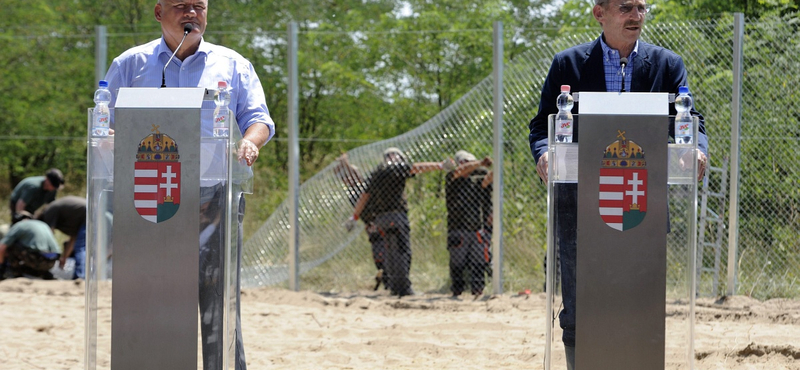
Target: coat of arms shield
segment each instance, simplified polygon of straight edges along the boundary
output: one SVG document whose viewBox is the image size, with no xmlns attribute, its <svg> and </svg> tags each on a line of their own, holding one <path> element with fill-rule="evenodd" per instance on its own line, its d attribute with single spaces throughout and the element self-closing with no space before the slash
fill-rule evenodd
<svg viewBox="0 0 800 370">
<path fill-rule="evenodd" d="M 599 192 L 599 213 L 604 222 L 610 227 L 620 231 L 629 230 L 639 225 L 644 219 L 647 209 L 647 170 L 644 149 L 632 141 L 626 139 L 623 132 L 619 132 L 618 140 L 607 146 L 604 153 L 600 171 Z"/>
<path fill-rule="evenodd" d="M 136 156 L 134 176 L 134 204 L 137 211 L 144 219 L 154 223 L 158 223 L 168 220 L 176 214 L 180 205 L 181 175 L 180 156 L 178 152 L 178 144 L 168 135 L 160 133 L 157 131 L 140 141 Z"/>
</svg>

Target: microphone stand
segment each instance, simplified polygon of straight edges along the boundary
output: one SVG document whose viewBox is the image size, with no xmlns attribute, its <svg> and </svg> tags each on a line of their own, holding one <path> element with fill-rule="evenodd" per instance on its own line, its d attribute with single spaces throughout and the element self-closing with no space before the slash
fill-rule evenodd
<svg viewBox="0 0 800 370">
<path fill-rule="evenodd" d="M 626 77 L 625 73 L 625 69 L 628 63 L 628 62 L 627 58 L 623 57 L 620 60 L 622 78 L 621 85 L 621 92 L 625 92 L 625 77 Z"/>
<path fill-rule="evenodd" d="M 165 65 L 162 71 L 162 83 L 161 87 L 164 88 L 166 87 L 165 78 L 165 73 L 168 66 L 171 62 L 174 57 L 181 47 L 187 36 L 193 29 L 195 27 L 190 23 L 184 24 L 184 33 L 181 41 L 172 54 Z"/>
</svg>

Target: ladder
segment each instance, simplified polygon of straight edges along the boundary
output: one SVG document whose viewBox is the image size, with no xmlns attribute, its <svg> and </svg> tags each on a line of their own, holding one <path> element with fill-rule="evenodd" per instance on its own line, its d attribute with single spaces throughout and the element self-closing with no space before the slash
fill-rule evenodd
<svg viewBox="0 0 800 370">
<path fill-rule="evenodd" d="M 698 228 L 697 257 L 697 296 L 718 297 L 721 256 L 725 226 L 725 221 L 723 217 L 726 207 L 728 184 L 728 158 L 724 157 L 722 167 L 709 167 L 705 175 L 700 195 L 701 199 Z"/>
</svg>

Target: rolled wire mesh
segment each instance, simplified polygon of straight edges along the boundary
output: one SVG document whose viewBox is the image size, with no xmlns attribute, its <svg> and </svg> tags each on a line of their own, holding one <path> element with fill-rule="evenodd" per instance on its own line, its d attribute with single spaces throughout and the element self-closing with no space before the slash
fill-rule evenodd
<svg viewBox="0 0 800 370">
<path fill-rule="evenodd" d="M 792 41 L 793 25 L 749 22 L 746 31 L 741 159 L 739 253 L 736 257 L 738 293 L 764 297 L 797 295 L 800 270 L 798 238 L 798 163 L 789 159 L 798 152 L 797 98 L 794 88 L 800 67 L 796 61 L 797 41 Z M 544 283 L 543 267 L 545 251 L 546 192 L 537 176 L 528 143 L 528 123 L 538 109 L 539 92 L 555 52 L 598 37 L 596 30 L 573 30 L 515 56 L 504 68 L 504 107 L 503 290 L 539 289 Z M 708 192 L 717 194 L 715 198 L 707 197 L 707 217 L 718 221 L 702 222 L 698 273 L 700 294 L 720 294 L 726 288 L 728 237 L 729 167 L 730 159 L 733 20 L 729 15 L 715 20 L 647 25 L 641 39 L 670 49 L 682 56 L 689 73 L 689 84 L 699 111 L 704 115 L 710 140 L 709 157 L 714 170 L 706 179 Z M 336 161 L 300 185 L 300 240 L 301 288 L 317 290 L 364 290 L 374 287 L 376 269 L 363 223 L 349 231 L 343 226 L 354 211 L 347 186 L 336 174 Z M 488 76 L 463 96 L 413 130 L 390 139 L 361 146 L 346 153 L 365 180 L 379 163 L 386 147 L 402 148 L 411 162 L 438 162 L 454 155 L 457 150 L 467 150 L 479 158 L 492 154 L 492 76 Z M 444 172 L 432 172 L 408 179 L 405 191 L 409 212 L 412 257 L 410 278 L 416 291 L 450 292 L 449 259 L 447 248 L 447 213 Z M 243 285 L 286 285 L 288 254 L 288 212 L 284 203 L 245 244 Z M 671 240 L 685 240 L 686 230 L 677 227 L 671 230 L 668 255 L 668 285 L 685 281 L 687 244 Z M 365 43 L 347 52 L 350 57 L 371 52 Z M 456 34 L 440 33 L 436 35 L 458 45 Z M 389 35 L 399 42 L 414 42 L 409 35 Z M 489 30 L 475 35 L 491 45 Z M 490 59 L 491 47 L 472 57 Z M 424 61 L 432 66 L 443 61 L 431 59 Z M 769 46 L 781 39 L 781 48 Z M 767 47 L 771 54 L 759 51 Z"/>
</svg>

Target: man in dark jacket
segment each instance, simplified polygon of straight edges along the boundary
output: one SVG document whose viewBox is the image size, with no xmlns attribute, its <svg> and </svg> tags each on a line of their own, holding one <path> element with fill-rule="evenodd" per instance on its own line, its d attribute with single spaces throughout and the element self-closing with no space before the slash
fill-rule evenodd
<svg viewBox="0 0 800 370">
<path fill-rule="evenodd" d="M 557 112 L 556 101 L 561 85 L 570 85 L 573 92 L 592 92 L 623 91 L 623 82 L 627 92 L 660 92 L 677 93 L 680 86 L 687 86 L 687 72 L 681 57 L 667 49 L 639 41 L 648 6 L 644 0 L 595 0 L 592 15 L 601 24 L 602 34 L 595 41 L 570 48 L 556 54 L 542 88 L 538 114 L 531 120 L 529 140 L 539 176 L 547 184 L 548 154 L 548 116 Z M 575 326 L 575 304 L 576 288 L 575 281 L 577 210 L 577 183 L 556 185 L 555 194 L 559 201 L 559 208 L 556 212 L 555 229 L 561 265 L 563 309 L 559 316 L 567 357 L 567 366 L 571 370 L 574 366 Z M 698 141 L 698 174 L 701 179 L 707 163 L 708 143 L 703 117 L 692 107 L 691 114 L 700 118 Z M 577 119 L 572 142 L 578 142 Z M 670 120 L 669 135 L 674 137 L 674 122 Z M 625 73 L 621 73 L 621 58 L 626 58 Z M 676 115 L 675 106 L 670 106 L 670 115 Z M 578 102 L 573 108 L 573 113 L 578 113 Z"/>
</svg>

